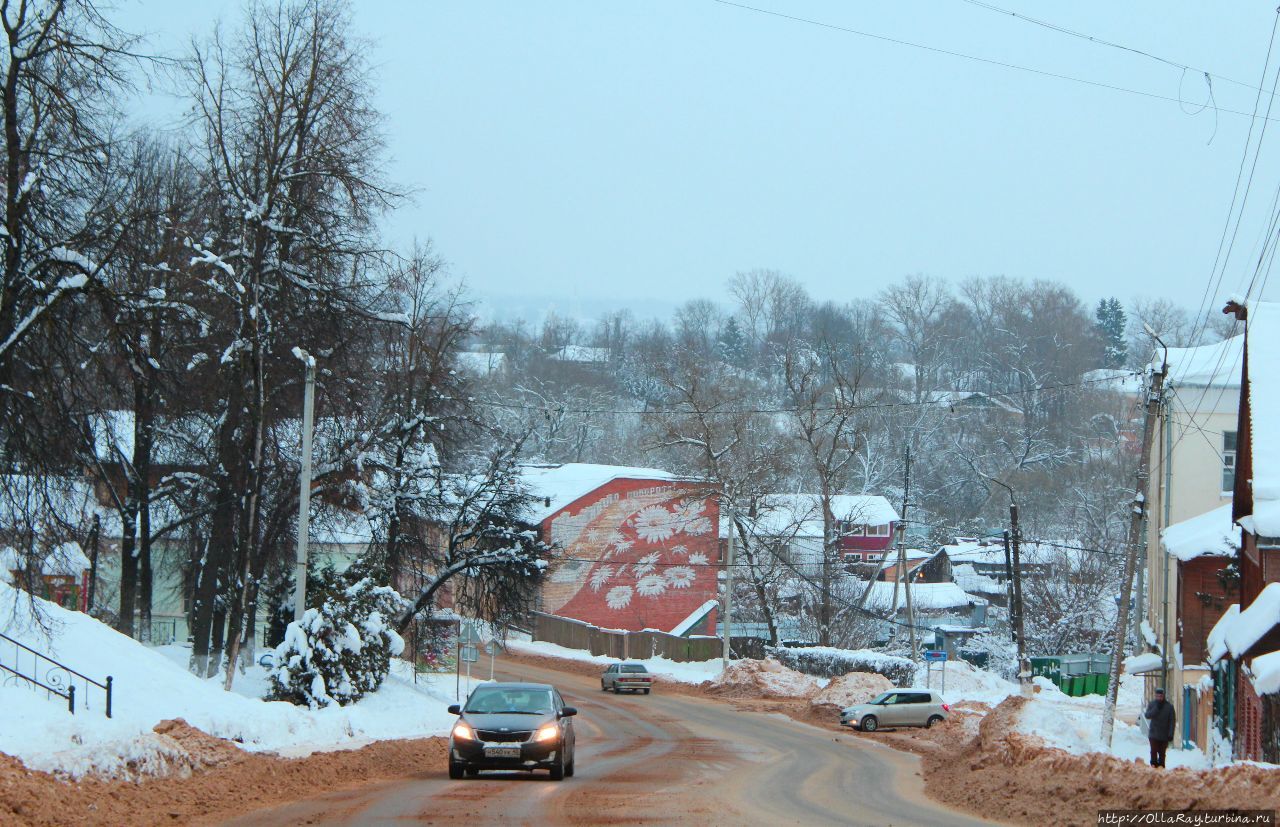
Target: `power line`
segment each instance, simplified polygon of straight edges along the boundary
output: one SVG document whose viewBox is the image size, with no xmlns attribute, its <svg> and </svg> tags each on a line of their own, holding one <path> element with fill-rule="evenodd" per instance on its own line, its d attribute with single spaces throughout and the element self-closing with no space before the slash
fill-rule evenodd
<svg viewBox="0 0 1280 827">
<path fill-rule="evenodd" d="M 880 41 L 980 63 L 1109 90 L 1183 105 L 1182 99 L 1107 83 L 1054 72 L 923 44 L 803 17 L 726 0 L 712 0 L 717 3 L 748 11 L 771 16 Z M 1215 107 L 1215 111 L 1245 116 L 1251 115 L 1243 111 Z"/>
<path fill-rule="evenodd" d="M 1190 71 L 1256 91 L 1263 91 L 1260 87 L 1200 68 L 1192 66 L 1139 49 L 1062 26 L 1049 21 L 1033 17 L 979 0 L 962 0 L 968 3 L 1003 15 L 1007 15 L 1032 24 L 1099 45 L 1113 48 L 1140 56 L 1186 72 Z"/>
</svg>

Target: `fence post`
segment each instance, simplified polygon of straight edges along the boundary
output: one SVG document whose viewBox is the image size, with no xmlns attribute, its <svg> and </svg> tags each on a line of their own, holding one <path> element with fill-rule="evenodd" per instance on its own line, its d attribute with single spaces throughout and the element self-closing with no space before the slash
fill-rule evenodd
<svg viewBox="0 0 1280 827">
<path fill-rule="evenodd" d="M 112 718 L 112 696 L 113 680 L 112 676 L 107 676 L 105 681 L 106 685 L 106 718 Z"/>
<path fill-rule="evenodd" d="M 74 715 L 75 713 L 75 688 L 74 684 L 69 685 L 67 697 L 69 712 Z"/>
</svg>

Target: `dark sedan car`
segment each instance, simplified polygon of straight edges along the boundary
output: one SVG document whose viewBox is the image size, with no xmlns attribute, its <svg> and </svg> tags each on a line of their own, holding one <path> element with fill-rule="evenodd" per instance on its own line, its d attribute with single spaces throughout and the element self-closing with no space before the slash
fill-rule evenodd
<svg viewBox="0 0 1280 827">
<path fill-rule="evenodd" d="M 549 770 L 551 779 L 558 780 L 574 775 L 575 739 L 571 718 L 578 712 L 575 708 L 565 705 L 558 691 L 552 685 L 531 683 L 495 683 L 479 686 L 471 695 L 464 706 L 451 705 L 449 711 L 460 716 L 451 733 L 449 747 L 449 776 L 454 779 L 475 775 L 482 770 Z"/>
</svg>

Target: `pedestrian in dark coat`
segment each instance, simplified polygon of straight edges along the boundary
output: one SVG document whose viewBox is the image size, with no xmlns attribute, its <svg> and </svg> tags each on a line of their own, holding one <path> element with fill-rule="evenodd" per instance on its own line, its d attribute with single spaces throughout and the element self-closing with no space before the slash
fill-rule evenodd
<svg viewBox="0 0 1280 827">
<path fill-rule="evenodd" d="M 1175 735 L 1176 714 L 1173 705 L 1166 700 L 1164 689 L 1155 689 L 1155 699 L 1147 706 L 1144 716 L 1149 722 L 1150 762 L 1152 767 L 1165 767 L 1165 759 L 1169 742 L 1173 740 Z"/>
</svg>

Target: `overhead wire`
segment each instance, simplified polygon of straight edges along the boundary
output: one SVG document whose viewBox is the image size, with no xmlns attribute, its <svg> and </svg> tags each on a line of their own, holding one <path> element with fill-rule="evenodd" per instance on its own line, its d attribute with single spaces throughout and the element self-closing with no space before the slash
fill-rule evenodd
<svg viewBox="0 0 1280 827">
<path fill-rule="evenodd" d="M 970 54 L 893 37 L 750 5 L 732 0 L 711 0 L 716 3 L 748 11 L 854 35 L 861 37 L 989 65 L 1133 95 L 1183 105 L 1184 101 L 1178 98 L 1118 85 L 1045 70 L 1005 61 Z M 1247 112 L 1225 108 L 1216 108 L 1220 112 L 1249 117 Z"/>
</svg>

